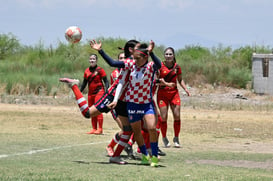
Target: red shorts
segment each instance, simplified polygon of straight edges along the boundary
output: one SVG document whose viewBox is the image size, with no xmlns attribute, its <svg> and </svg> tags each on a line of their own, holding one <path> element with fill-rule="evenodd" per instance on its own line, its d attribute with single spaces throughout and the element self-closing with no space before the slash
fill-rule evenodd
<svg viewBox="0 0 273 181">
<path fill-rule="evenodd" d="M 105 93 L 103 89 L 102 89 L 96 94 L 88 94 L 88 106 L 90 107 L 98 101 L 103 95 Z"/>
<path fill-rule="evenodd" d="M 178 89 L 174 91 L 167 91 L 163 89 L 159 89 L 157 93 L 157 101 L 158 107 L 164 107 L 170 105 L 181 105 L 181 103 L 179 94 Z"/>
</svg>

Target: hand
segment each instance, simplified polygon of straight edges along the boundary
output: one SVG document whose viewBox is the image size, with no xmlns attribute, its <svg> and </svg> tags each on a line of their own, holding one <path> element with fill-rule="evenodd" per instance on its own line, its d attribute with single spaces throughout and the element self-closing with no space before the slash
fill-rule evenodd
<svg viewBox="0 0 273 181">
<path fill-rule="evenodd" d="M 117 103 L 118 102 L 112 102 L 110 103 L 106 106 L 110 109 L 114 109 L 116 107 Z"/>
<path fill-rule="evenodd" d="M 188 96 L 191 96 L 190 92 L 187 90 L 184 91 L 186 92 Z"/>
<path fill-rule="evenodd" d="M 147 49 L 149 53 L 153 51 L 155 44 L 152 40 L 151 40 L 149 45 Z"/>
<path fill-rule="evenodd" d="M 100 40 L 99 39 L 99 43 L 96 42 L 96 40 L 91 40 L 90 43 L 90 47 L 98 51 L 102 49 L 102 44 Z"/>
<path fill-rule="evenodd" d="M 169 85 L 168 86 L 172 88 L 176 86 L 177 85 L 173 82 L 171 82 L 167 84 Z"/>
<path fill-rule="evenodd" d="M 161 84 L 162 85 L 166 86 L 171 87 L 171 88 L 176 86 L 177 85 L 173 82 L 167 82 L 162 78 L 159 79 L 159 80 Z"/>
</svg>

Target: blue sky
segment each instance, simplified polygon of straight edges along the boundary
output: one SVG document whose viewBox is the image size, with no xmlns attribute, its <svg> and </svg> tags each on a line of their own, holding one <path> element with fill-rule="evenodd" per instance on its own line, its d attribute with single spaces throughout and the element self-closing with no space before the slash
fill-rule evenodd
<svg viewBox="0 0 273 181">
<path fill-rule="evenodd" d="M 79 26 L 83 32 L 83 42 L 89 39 L 95 39 L 102 36 L 107 37 L 131 39 L 136 39 L 142 41 L 154 40 L 157 45 L 173 46 L 176 49 L 182 48 L 186 45 L 199 45 L 207 47 L 216 46 L 220 43 L 226 46 L 236 46 L 255 45 L 273 46 L 273 0 L 8 0 L 0 0 L 0 33 L 5 34 L 10 32 L 16 36 L 23 45 L 36 45 L 41 41 L 47 46 L 51 45 L 56 46 L 59 41 L 65 42 L 64 33 L 67 27 L 74 25 Z"/>
</svg>

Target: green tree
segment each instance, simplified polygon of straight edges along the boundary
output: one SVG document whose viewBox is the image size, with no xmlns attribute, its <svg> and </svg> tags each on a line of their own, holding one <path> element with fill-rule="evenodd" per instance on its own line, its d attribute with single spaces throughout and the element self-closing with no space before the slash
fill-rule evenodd
<svg viewBox="0 0 273 181">
<path fill-rule="evenodd" d="M 11 55 L 17 52 L 20 47 L 20 44 L 16 37 L 13 34 L 9 33 L 7 34 L 0 34 L 0 60 L 2 60 L 9 56 L 10 55 Z"/>
</svg>

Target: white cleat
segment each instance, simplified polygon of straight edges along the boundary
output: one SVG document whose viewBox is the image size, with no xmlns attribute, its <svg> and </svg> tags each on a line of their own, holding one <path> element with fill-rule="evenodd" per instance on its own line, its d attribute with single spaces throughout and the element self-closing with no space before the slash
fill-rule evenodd
<svg viewBox="0 0 273 181">
<path fill-rule="evenodd" d="M 165 147 L 168 148 L 171 146 L 167 137 L 163 137 L 165 138 L 162 138 L 162 140 L 164 144 Z"/>
<path fill-rule="evenodd" d="M 110 163 L 121 164 L 126 164 L 129 163 L 123 160 L 119 157 L 110 157 L 109 161 Z"/>
<path fill-rule="evenodd" d="M 173 139 L 174 145 L 176 148 L 180 148 L 181 147 L 179 141 L 178 137 L 174 137 Z"/>
</svg>

